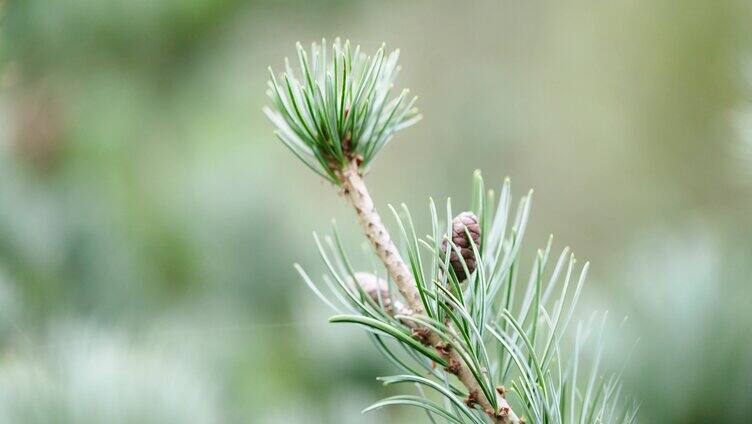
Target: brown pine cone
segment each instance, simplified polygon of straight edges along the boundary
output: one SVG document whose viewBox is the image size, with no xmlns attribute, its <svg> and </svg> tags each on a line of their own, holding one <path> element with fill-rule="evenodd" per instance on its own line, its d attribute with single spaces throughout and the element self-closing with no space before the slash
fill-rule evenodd
<svg viewBox="0 0 752 424">
<path fill-rule="evenodd" d="M 452 242 L 460 249 L 461 254 L 469 273 L 473 273 L 476 268 L 476 259 L 467 233 L 468 231 L 477 249 L 480 249 L 481 237 L 481 231 L 477 216 L 471 212 L 462 212 L 453 219 L 452 224 L 452 232 L 451 236 Z M 460 282 L 464 281 L 467 277 L 461 261 L 456 250 L 452 249 L 450 257 L 450 262 Z M 448 248 L 451 249 L 446 238 L 442 245 L 442 250 L 445 255 Z"/>
<path fill-rule="evenodd" d="M 397 314 L 406 314 L 410 312 L 397 300 L 393 300 L 390 296 L 388 286 L 386 281 L 372 274 L 364 272 L 356 272 L 355 275 L 357 282 L 366 294 L 378 305 L 380 304 L 388 314 L 392 315 Z M 352 279 L 348 278 L 351 284 L 353 284 Z"/>
</svg>

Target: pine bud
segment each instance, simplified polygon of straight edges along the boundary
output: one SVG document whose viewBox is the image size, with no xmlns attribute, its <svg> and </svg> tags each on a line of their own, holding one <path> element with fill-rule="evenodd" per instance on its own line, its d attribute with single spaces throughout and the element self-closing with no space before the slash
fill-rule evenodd
<svg viewBox="0 0 752 424">
<path fill-rule="evenodd" d="M 472 241 L 475 245 L 476 249 L 480 249 L 481 237 L 481 231 L 477 216 L 471 212 L 462 212 L 453 219 L 452 224 L 452 229 L 451 240 L 459 250 L 469 273 L 474 273 L 477 263 L 471 243 L 467 233 L 471 236 Z M 456 250 L 450 246 L 446 238 L 442 245 L 442 250 L 445 255 L 447 250 L 451 248 L 450 263 L 457 277 L 460 282 L 464 281 L 467 277 L 461 260 Z"/>
<path fill-rule="evenodd" d="M 388 286 L 386 281 L 372 274 L 364 272 L 355 272 L 355 278 L 362 289 L 377 305 L 382 305 L 385 311 L 386 311 L 390 314 L 394 314 L 395 308 L 398 312 L 403 306 L 397 301 L 393 301 L 389 294 Z"/>
</svg>

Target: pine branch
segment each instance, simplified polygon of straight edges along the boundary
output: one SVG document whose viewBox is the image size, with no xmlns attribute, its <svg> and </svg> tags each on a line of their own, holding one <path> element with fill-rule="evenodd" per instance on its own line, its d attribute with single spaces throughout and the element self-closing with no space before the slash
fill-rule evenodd
<svg viewBox="0 0 752 424">
<path fill-rule="evenodd" d="M 375 208 L 374 203 L 360 174 L 357 163 L 353 161 L 341 175 L 344 194 L 355 210 L 362 230 L 370 242 L 374 250 L 390 274 L 414 315 L 425 315 L 423 304 L 413 275 L 399 253 Z M 425 343 L 433 347 L 445 360 L 448 365 L 446 370 L 455 375 L 468 390 L 471 400 L 478 403 L 495 423 L 504 424 L 517 424 L 521 422 L 504 397 L 496 391 L 493 392 L 494 399 L 489 399 L 484 394 L 475 377 L 457 350 L 450 347 L 434 332 L 424 328 L 416 330 L 424 339 Z"/>
<path fill-rule="evenodd" d="M 552 243 L 539 250 L 523 293 L 516 293 L 519 270 L 518 255 L 528 220 L 533 192 L 521 198 L 515 215 L 511 215 L 511 188 L 507 179 L 497 200 L 492 190 L 486 191 L 479 170 L 474 175 L 472 209 L 454 217 L 449 200 L 446 207 L 446 225 L 441 224 L 436 206 L 431 199 L 432 233 L 419 239 L 406 205 L 399 214 L 391 205 L 405 246 L 404 253 L 399 251 L 376 210 L 363 178 L 377 154 L 397 132 L 421 119 L 412 101 L 406 102 L 406 89 L 397 97 L 389 98 L 397 70 L 397 52 L 386 54 L 383 47 L 372 58 L 336 40 L 329 58 L 325 44 L 311 46 L 310 55 L 298 44 L 301 79 L 296 78 L 290 65 L 278 79 L 272 72 L 269 84 L 273 107 L 264 109 L 281 141 L 312 171 L 338 186 L 357 214 L 359 224 L 398 292 L 394 293 L 385 279 L 355 270 L 335 228 L 334 239 L 314 237 L 327 271 L 323 279 L 329 291 L 321 290 L 296 263 L 297 270 L 315 295 L 339 314 L 329 318 L 332 323 L 353 323 L 365 328 L 378 350 L 405 374 L 380 379 L 385 384 L 408 383 L 416 385 L 421 396 L 394 396 L 370 406 L 367 411 L 390 405 L 409 405 L 424 409 L 433 423 L 437 417 L 456 423 L 524 424 L 523 416 L 536 423 L 635 423 L 638 405 L 622 408 L 620 374 L 603 376 L 599 370 L 603 322 L 598 340 L 595 364 L 587 376 L 580 368 L 580 351 L 585 349 L 591 325 L 578 324 L 573 358 L 567 360 L 561 341 L 570 326 L 589 266 L 585 263 L 578 278 L 574 277 L 576 260 L 566 247 L 545 282 Z M 444 405 L 436 404 L 423 391 L 434 391 L 444 398 Z"/>
</svg>

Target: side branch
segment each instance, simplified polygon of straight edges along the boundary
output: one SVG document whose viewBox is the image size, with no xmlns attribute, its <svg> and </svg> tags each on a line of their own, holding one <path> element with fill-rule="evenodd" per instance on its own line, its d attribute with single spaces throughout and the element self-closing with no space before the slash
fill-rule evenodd
<svg viewBox="0 0 752 424">
<path fill-rule="evenodd" d="M 376 210 L 367 188 L 358 168 L 357 162 L 353 159 L 346 169 L 341 172 L 341 178 L 345 196 L 354 208 L 363 231 L 376 253 L 387 269 L 398 289 L 407 302 L 407 306 L 417 315 L 425 315 L 425 311 L 412 273 L 400 254 Z M 499 409 L 494 410 L 490 401 L 484 394 L 468 366 L 457 351 L 446 346 L 438 335 L 428 330 L 426 340 L 450 365 L 447 371 L 455 374 L 467 389 L 471 399 L 479 404 L 482 408 L 496 424 L 521 424 L 519 417 L 514 413 L 503 395 L 497 394 L 496 402 Z"/>
</svg>

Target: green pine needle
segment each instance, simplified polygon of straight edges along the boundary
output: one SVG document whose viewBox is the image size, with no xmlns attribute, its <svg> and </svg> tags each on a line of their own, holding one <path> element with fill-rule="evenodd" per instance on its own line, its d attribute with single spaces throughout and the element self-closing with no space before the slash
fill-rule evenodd
<svg viewBox="0 0 752 424">
<path fill-rule="evenodd" d="M 414 105 L 418 97 L 408 98 L 409 90 L 405 89 L 398 95 L 391 95 L 398 70 L 399 49 L 387 54 L 383 45 L 373 56 L 368 56 L 357 47 L 353 50 L 348 40 L 342 43 L 336 38 L 329 53 L 324 39 L 320 45 L 313 43 L 307 52 L 299 42 L 296 47 L 300 72 L 297 76 L 287 60 L 284 74 L 277 75 L 269 68 L 270 76 L 268 94 L 272 101 L 271 106 L 264 108 L 264 113 L 275 126 L 277 137 L 308 167 L 319 175 L 336 184 L 340 183 L 338 174 L 350 161 L 357 161 L 362 173 L 367 171 L 373 159 L 398 131 L 419 121 L 421 117 Z"/>
</svg>

